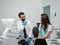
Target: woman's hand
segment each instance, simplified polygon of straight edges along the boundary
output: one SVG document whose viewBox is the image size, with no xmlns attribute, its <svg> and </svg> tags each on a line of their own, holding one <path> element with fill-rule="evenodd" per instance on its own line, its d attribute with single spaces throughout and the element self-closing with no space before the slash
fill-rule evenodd
<svg viewBox="0 0 60 45">
<path fill-rule="evenodd" d="M 37 38 L 32 38 L 33 43 L 36 39 Z"/>
<path fill-rule="evenodd" d="M 48 38 L 51 32 L 50 30 L 49 32 L 45 32 L 47 33 L 43 36 L 38 35 L 38 39 L 44 39 Z"/>
<path fill-rule="evenodd" d="M 40 35 L 36 38 L 40 39 L 41 36 Z"/>
</svg>

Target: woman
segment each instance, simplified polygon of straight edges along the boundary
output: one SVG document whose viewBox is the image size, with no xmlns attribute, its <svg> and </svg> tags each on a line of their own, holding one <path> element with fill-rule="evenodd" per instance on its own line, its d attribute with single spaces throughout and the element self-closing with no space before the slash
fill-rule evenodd
<svg viewBox="0 0 60 45">
<path fill-rule="evenodd" d="M 39 28 L 39 33 L 38 37 L 37 37 L 34 45 L 47 45 L 47 43 L 45 39 L 49 38 L 50 35 L 52 31 L 52 26 L 49 19 L 48 15 L 46 13 L 42 13 L 44 14 L 41 14 L 41 26 Z"/>
</svg>

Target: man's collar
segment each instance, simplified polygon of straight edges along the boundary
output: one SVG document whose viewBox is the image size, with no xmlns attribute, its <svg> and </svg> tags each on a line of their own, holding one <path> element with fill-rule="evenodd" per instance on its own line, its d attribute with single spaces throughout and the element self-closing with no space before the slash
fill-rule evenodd
<svg viewBox="0 0 60 45">
<path fill-rule="evenodd" d="M 22 22 L 21 18 L 19 21 L 22 23 Z M 26 21 L 26 20 L 25 19 L 25 21 Z"/>
</svg>

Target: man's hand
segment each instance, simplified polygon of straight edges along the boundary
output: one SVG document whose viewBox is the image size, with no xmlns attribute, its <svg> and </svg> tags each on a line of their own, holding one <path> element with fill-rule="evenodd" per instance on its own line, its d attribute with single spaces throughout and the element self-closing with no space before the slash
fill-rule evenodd
<svg viewBox="0 0 60 45">
<path fill-rule="evenodd" d="M 31 42 L 31 38 L 29 37 L 26 38 L 27 43 L 30 43 Z"/>
</svg>

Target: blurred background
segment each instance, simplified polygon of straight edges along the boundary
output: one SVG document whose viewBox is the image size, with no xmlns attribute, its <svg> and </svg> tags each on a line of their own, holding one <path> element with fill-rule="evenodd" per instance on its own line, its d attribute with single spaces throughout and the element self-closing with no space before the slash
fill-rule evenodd
<svg viewBox="0 0 60 45">
<path fill-rule="evenodd" d="M 45 13 L 47 13 L 53 26 L 53 29 L 52 38 L 56 39 L 60 39 L 60 8 L 59 3 L 60 5 L 60 0 L 0 0 L 0 35 L 2 35 L 3 31 L 4 33 L 5 28 L 2 22 L 1 23 L 1 19 L 15 18 L 17 23 L 18 19 L 19 21 L 18 14 L 20 12 L 24 12 L 26 16 L 26 18 L 32 22 L 33 22 L 32 25 L 32 27 L 35 26 L 36 23 L 39 22 L 40 22 L 40 14 Z"/>
</svg>

